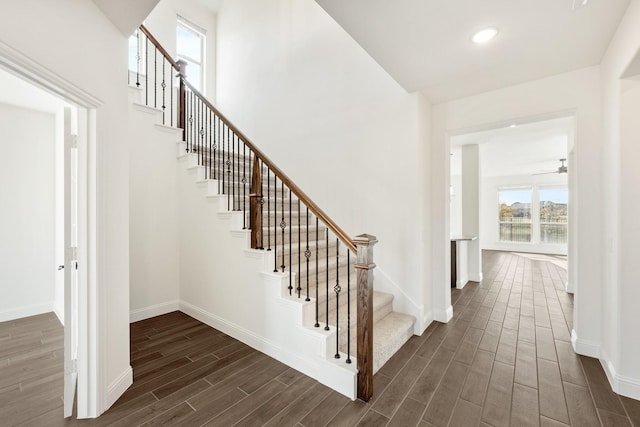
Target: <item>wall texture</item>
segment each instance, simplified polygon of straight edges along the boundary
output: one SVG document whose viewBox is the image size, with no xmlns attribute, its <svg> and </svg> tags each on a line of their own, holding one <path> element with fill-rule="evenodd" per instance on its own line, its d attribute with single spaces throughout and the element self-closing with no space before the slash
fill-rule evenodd
<svg viewBox="0 0 640 427">
<path fill-rule="evenodd" d="M 21 108 L 0 103 L 0 142 L 3 154 L 0 158 L 0 197 L 3 207 L 0 211 L 0 257 L 3 261 L 0 271 L 0 321 L 53 311 L 54 304 L 55 261 L 55 190 L 54 183 L 55 115 Z"/>
<path fill-rule="evenodd" d="M 421 198 L 426 188 L 423 158 L 429 133 L 429 104 L 420 94 L 407 94 L 316 2 L 241 0 L 223 3 L 218 15 L 218 35 L 217 102 L 222 111 L 277 164 L 326 212 L 352 236 L 366 232 L 377 236 L 380 242 L 376 247 L 377 278 L 379 287 L 385 286 L 396 295 L 400 310 L 417 315 L 420 325 L 424 316 L 430 317 L 430 286 L 424 269 L 426 256 L 424 236 L 429 234 Z"/>
</svg>

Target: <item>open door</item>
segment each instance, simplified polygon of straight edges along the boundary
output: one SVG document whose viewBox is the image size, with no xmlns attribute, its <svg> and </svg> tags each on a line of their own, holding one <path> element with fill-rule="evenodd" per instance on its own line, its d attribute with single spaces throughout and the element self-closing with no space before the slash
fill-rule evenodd
<svg viewBox="0 0 640 427">
<path fill-rule="evenodd" d="M 78 330 L 78 265 L 77 261 L 78 229 L 78 169 L 77 138 L 72 129 L 72 110 L 67 106 L 64 110 L 64 227 L 65 262 L 64 267 L 64 394 L 64 418 L 71 417 L 73 410 L 73 405 L 76 392 L 77 376 Z"/>
</svg>

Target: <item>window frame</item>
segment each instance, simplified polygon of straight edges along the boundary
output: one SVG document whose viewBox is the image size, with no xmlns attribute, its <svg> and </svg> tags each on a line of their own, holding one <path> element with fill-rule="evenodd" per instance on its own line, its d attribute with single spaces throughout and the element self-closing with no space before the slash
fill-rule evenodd
<svg viewBox="0 0 640 427">
<path fill-rule="evenodd" d="M 206 30 L 198 25 L 180 15 L 177 15 L 176 32 L 176 56 L 178 60 L 182 60 L 188 63 L 199 65 L 201 70 L 200 79 L 196 87 L 201 93 L 205 94 L 206 84 L 206 36 Z M 178 52 L 178 30 L 180 27 L 199 36 L 201 41 L 200 48 L 200 60 L 182 54 Z M 189 79 L 189 69 L 187 66 L 187 79 Z M 195 86 L 195 82 L 191 82 Z"/>
</svg>

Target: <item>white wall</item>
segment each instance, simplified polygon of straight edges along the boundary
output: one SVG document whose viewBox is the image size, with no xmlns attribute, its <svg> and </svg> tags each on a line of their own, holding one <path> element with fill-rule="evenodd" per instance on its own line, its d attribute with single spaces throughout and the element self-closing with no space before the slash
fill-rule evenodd
<svg viewBox="0 0 640 427">
<path fill-rule="evenodd" d="M 102 334 L 95 338 L 100 349 L 108 352 L 108 356 L 98 360 L 97 373 L 100 386 L 97 392 L 95 412 L 103 412 L 132 381 L 129 363 L 129 221 L 127 130 L 126 88 L 127 40 L 97 8 L 94 3 L 81 0 L 57 0 L 49 1 L 25 0 L 3 4 L 3 12 L 0 17 L 0 40 L 68 82 L 99 99 L 103 103 L 91 116 L 95 119 L 96 131 L 95 138 L 90 139 L 89 154 L 89 174 L 96 179 L 90 183 L 88 198 L 96 206 L 89 214 L 89 228 L 96 231 L 90 235 L 88 275 L 97 285 L 97 296 L 100 309 L 98 313 Z M 38 31 L 24 31 L 35 27 Z"/>
<path fill-rule="evenodd" d="M 603 215 L 601 225 L 604 237 L 602 302 L 604 315 L 603 322 L 603 342 L 601 356 L 608 378 L 617 392 L 640 400 L 640 367 L 637 362 L 640 358 L 640 347 L 637 328 L 640 320 L 637 303 L 640 297 L 637 282 L 640 272 L 637 261 L 640 256 L 638 226 L 634 224 L 639 207 L 638 184 L 640 177 L 636 162 L 640 155 L 638 140 L 640 130 L 638 126 L 637 113 L 640 108 L 640 92 L 636 81 L 620 80 L 630 64 L 637 61 L 640 44 L 640 1 L 632 0 L 602 63 L 602 80 L 604 92 L 604 136 L 601 162 L 603 170 L 607 170 L 603 180 L 603 204 L 606 208 L 607 216 Z"/>
<path fill-rule="evenodd" d="M 268 2 L 256 0 L 224 2 L 218 14 L 218 76 L 217 99 L 220 109 L 310 196 L 330 216 L 352 236 L 366 232 L 377 236 L 380 242 L 375 249 L 377 288 L 394 291 L 399 310 L 418 315 L 418 325 L 425 315 L 430 321 L 429 255 L 426 243 L 429 237 L 428 206 L 423 198 L 430 178 L 425 163 L 428 153 L 430 104 L 419 94 L 408 94 L 314 1 L 277 0 Z"/>
<path fill-rule="evenodd" d="M 178 195 L 176 163 L 178 133 L 155 126 L 159 118 L 158 113 L 144 109 L 140 110 L 131 104 L 129 110 L 131 143 L 129 147 L 130 161 L 130 259 L 130 309 L 132 322 L 168 312 L 177 310 L 179 295 L 179 268 L 180 264 L 179 247 Z M 185 267 L 190 268 L 188 261 Z"/>
<path fill-rule="evenodd" d="M 567 245 L 556 245 L 531 242 L 501 242 L 499 234 L 499 210 L 498 191 L 503 188 L 513 186 L 527 186 L 540 188 L 556 186 L 567 186 L 567 174 L 551 174 L 535 176 L 527 175 L 512 176 L 482 177 L 481 222 L 480 242 L 482 249 L 536 253 L 559 254 L 567 255 Z"/>
<path fill-rule="evenodd" d="M 202 28 L 206 31 L 205 56 L 205 88 L 204 95 L 213 103 L 216 99 L 216 16 L 211 10 L 194 0 L 161 0 L 145 20 L 144 24 L 173 58 L 176 59 L 176 36 L 177 14 Z M 190 74 L 187 67 L 187 79 Z"/>
<path fill-rule="evenodd" d="M 431 190 L 431 225 L 435 233 L 432 240 L 433 276 L 435 305 L 441 310 L 447 310 L 450 306 L 448 258 L 450 254 L 449 241 L 449 144 L 448 135 L 453 131 L 460 135 L 463 130 L 481 127 L 492 124 L 498 127 L 517 119 L 538 117 L 564 111 L 576 113 L 575 155 L 572 168 L 575 188 L 569 188 L 575 197 L 573 205 L 578 214 L 570 247 L 575 247 L 575 254 L 569 262 L 577 262 L 574 334 L 578 351 L 583 354 L 598 355 L 602 337 L 601 282 L 602 239 L 600 234 L 602 197 L 601 182 L 601 147 L 602 124 L 600 67 L 591 67 L 434 106 L 432 120 L 432 159 L 430 166 L 433 176 Z"/>
<path fill-rule="evenodd" d="M 0 321 L 4 321 L 52 311 L 54 306 L 54 287 L 56 271 L 55 248 L 55 213 L 54 160 L 56 115 L 4 104 L 0 104 L 0 143 L 3 153 L 0 157 L 0 197 L 3 207 L 0 211 L 0 257 L 3 261 L 0 270 Z"/>
</svg>

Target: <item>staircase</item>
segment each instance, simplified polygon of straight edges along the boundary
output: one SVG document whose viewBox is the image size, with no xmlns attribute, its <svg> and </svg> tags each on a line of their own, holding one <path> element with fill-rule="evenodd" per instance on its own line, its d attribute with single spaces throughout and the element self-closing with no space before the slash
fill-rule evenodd
<svg viewBox="0 0 640 427">
<path fill-rule="evenodd" d="M 202 197 L 217 207 L 218 215 L 210 221 L 227 221 L 229 232 L 244 238 L 242 252 L 253 259 L 259 259 L 260 276 L 249 286 L 266 287 L 275 286 L 282 304 L 294 304 L 299 307 L 284 327 L 292 328 L 291 337 L 298 333 L 322 343 L 320 353 L 328 360 L 321 365 L 357 379 L 356 364 L 362 372 L 362 361 L 358 359 L 358 327 L 363 328 L 367 319 L 359 320 L 358 301 L 367 308 L 363 312 L 372 312 L 373 336 L 371 347 L 360 352 L 366 360 L 369 350 L 372 355 L 368 376 L 361 372 L 359 377 L 367 377 L 371 387 L 372 376 L 413 334 L 415 318 L 393 311 L 393 295 L 373 290 L 370 307 L 365 304 L 366 289 L 372 289 L 374 264 L 358 257 L 371 252 L 376 241 L 373 236 L 358 236 L 368 239 L 369 249 L 359 247 L 335 224 L 211 105 L 180 76 L 184 70 L 179 70 L 179 89 L 171 92 L 171 67 L 179 68 L 181 64 L 173 62 L 147 31 L 141 27 L 150 41 L 162 55 L 163 67 L 169 62 L 169 75 L 154 76 L 146 69 L 144 84 L 140 84 L 140 71 L 133 83 L 130 79 L 131 97 L 137 110 L 156 115 L 164 133 L 171 127 L 175 132 L 178 160 L 183 171 L 193 176 L 196 186 L 203 189 Z M 313 377 L 313 369 L 298 368 L 295 362 L 290 364 Z M 212 326 L 223 328 L 223 332 L 233 335 L 233 328 L 227 331 L 219 322 Z M 360 390 L 361 384 L 358 378 L 358 397 L 369 399 Z M 348 385 L 342 392 L 354 399 Z M 299 353 L 292 359 L 304 357 L 304 344 Z M 199 310 L 189 307 L 196 317 Z M 169 98 L 176 104 L 166 105 Z M 283 343 L 289 349 L 297 346 Z M 288 357 L 279 358 L 287 364 Z M 158 96 L 163 100 L 158 108 Z"/>
</svg>

